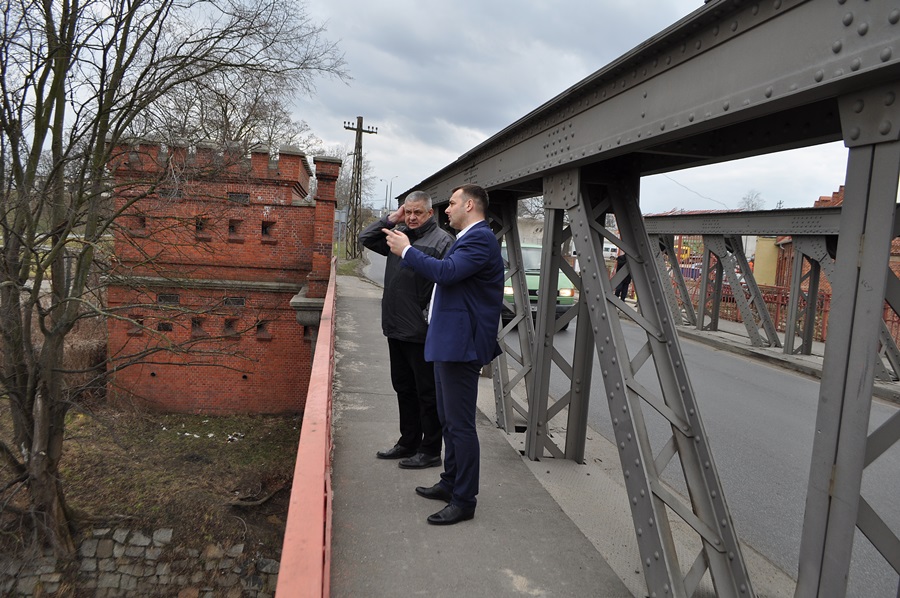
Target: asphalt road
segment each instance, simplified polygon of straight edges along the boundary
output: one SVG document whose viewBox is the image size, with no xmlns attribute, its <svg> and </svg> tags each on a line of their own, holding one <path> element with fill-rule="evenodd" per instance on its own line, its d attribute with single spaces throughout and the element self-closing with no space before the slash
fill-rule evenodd
<svg viewBox="0 0 900 598">
<path fill-rule="evenodd" d="M 817 380 L 688 340 L 682 340 L 682 349 L 721 479 L 740 538 L 796 579 L 799 548 L 812 447 L 819 387 Z M 884 559 L 858 531 L 847 596 L 897 596 L 897 575 Z M 894 446 L 867 470 L 863 480 L 863 494 L 894 531 L 900 529 L 900 504 L 897 500 L 897 482 L 900 478 L 900 447 Z M 589 425 L 609 440 L 615 442 L 606 403 L 594 400 L 590 408 Z M 664 421 L 651 409 L 644 409 L 652 445 L 658 449 L 667 438 Z M 871 431 L 897 410 L 897 406 L 876 400 L 872 408 Z M 625 321 L 623 330 L 631 352 L 639 346 L 643 333 L 636 325 Z M 574 333 L 565 331 L 557 337 L 556 347 L 564 355 L 571 355 Z M 655 376 L 645 368 L 638 375 L 638 380 L 648 388 L 659 389 Z M 565 379 L 557 372 L 551 383 L 551 393 L 559 397 L 564 391 Z M 593 376 L 591 397 L 605 396 L 599 372 Z M 684 493 L 685 484 L 667 471 L 666 480 Z"/>
</svg>

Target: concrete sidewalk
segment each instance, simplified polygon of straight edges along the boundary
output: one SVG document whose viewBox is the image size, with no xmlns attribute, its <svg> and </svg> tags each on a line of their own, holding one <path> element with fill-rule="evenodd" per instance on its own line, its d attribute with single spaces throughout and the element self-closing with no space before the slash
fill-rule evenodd
<svg viewBox="0 0 900 598">
<path fill-rule="evenodd" d="M 415 495 L 414 487 L 438 482 L 439 468 L 418 471 L 400 469 L 395 461 L 377 460 L 374 452 L 392 446 L 398 436 L 396 397 L 391 388 L 386 340 L 381 333 L 380 312 L 381 288 L 361 278 L 338 277 L 336 360 L 334 411 L 332 597 L 427 596 L 433 597 L 458 596 L 627 597 L 633 595 L 592 544 L 555 501 L 500 430 L 481 413 L 477 427 L 481 443 L 481 487 L 475 520 L 447 527 L 428 526 L 426 518 L 444 505 Z M 490 380 L 482 379 L 481 395 L 493 402 Z"/>
</svg>

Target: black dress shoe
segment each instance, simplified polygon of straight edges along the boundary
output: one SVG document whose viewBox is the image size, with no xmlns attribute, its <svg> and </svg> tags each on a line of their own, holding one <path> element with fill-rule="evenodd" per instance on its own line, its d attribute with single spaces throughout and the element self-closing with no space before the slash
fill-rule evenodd
<svg viewBox="0 0 900 598">
<path fill-rule="evenodd" d="M 473 519 L 475 510 L 475 507 L 467 508 L 463 508 L 453 504 L 449 504 L 440 511 L 428 517 L 427 522 L 434 525 L 452 525 L 464 521 Z"/>
<path fill-rule="evenodd" d="M 382 459 L 400 459 L 414 456 L 417 452 L 415 450 L 404 447 L 399 444 L 385 451 L 378 451 L 376 454 L 377 458 Z"/>
<path fill-rule="evenodd" d="M 417 453 L 413 456 L 402 460 L 398 464 L 400 468 L 411 469 L 421 469 L 439 466 L 443 463 L 440 456 L 428 455 L 424 453 Z"/>
<path fill-rule="evenodd" d="M 428 499 L 441 500 L 449 503 L 452 497 L 452 492 L 444 488 L 440 483 L 437 483 L 430 487 L 416 487 L 415 490 L 417 494 Z"/>
</svg>

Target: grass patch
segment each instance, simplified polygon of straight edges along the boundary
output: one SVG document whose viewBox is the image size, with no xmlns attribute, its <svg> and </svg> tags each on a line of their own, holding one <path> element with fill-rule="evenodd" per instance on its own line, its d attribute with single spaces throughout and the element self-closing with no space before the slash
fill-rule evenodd
<svg viewBox="0 0 900 598">
<path fill-rule="evenodd" d="M 337 274 L 342 275 L 360 277 L 363 265 L 363 260 L 359 258 L 351 260 L 343 260 L 339 258 L 337 265 Z"/>
<path fill-rule="evenodd" d="M 110 525 L 149 530 L 170 526 L 175 530 L 173 542 L 184 547 L 201 549 L 211 543 L 228 546 L 241 542 L 271 559 L 280 555 L 301 421 L 300 417 L 171 415 L 101 408 L 91 415 L 75 413 L 69 415 L 61 474 L 68 503 L 76 515 L 75 526 L 81 531 Z M 239 507 L 228 504 L 237 500 L 252 501 L 271 496 L 259 506 Z M 0 427 L 5 432 L 11 427 L 8 410 L 0 412 Z M 0 470 L 0 484 L 5 472 Z"/>
</svg>

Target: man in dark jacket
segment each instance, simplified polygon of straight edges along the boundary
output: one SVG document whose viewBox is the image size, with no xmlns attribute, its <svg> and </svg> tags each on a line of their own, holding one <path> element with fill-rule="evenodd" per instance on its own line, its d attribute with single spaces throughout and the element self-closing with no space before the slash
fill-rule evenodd
<svg viewBox="0 0 900 598">
<path fill-rule="evenodd" d="M 449 233 L 439 228 L 433 214 L 431 197 L 423 191 L 414 191 L 407 196 L 404 203 L 396 211 L 368 226 L 359 236 L 359 241 L 367 248 L 386 257 L 382 309 L 382 330 L 388 340 L 392 385 L 398 397 L 400 438 L 392 448 L 375 453 L 379 459 L 399 459 L 400 468 L 419 469 L 441 465 L 442 430 L 437 411 L 433 363 L 424 360 L 424 346 L 427 329 L 427 312 L 432 295 L 433 283 L 403 265 L 399 257 L 391 253 L 382 229 L 396 229 L 405 233 L 416 248 L 428 255 L 441 259 L 455 240 Z"/>
</svg>

